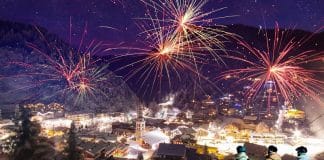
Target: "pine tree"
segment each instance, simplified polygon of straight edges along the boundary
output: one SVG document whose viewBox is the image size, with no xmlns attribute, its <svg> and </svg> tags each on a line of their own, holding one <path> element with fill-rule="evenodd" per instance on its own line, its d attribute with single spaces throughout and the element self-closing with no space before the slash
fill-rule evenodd
<svg viewBox="0 0 324 160">
<path fill-rule="evenodd" d="M 22 107 L 21 121 L 21 125 L 19 130 L 17 132 L 16 140 L 15 138 L 16 143 L 14 146 L 14 150 L 13 154 L 10 158 L 14 160 L 23 160 L 46 159 L 50 160 L 55 155 L 55 151 L 53 147 L 46 141 L 47 139 L 39 136 L 40 130 L 40 125 L 37 123 L 30 121 L 30 117 L 31 117 L 30 111 L 26 108 Z"/>
<path fill-rule="evenodd" d="M 76 128 L 74 122 L 72 122 L 70 128 L 68 135 L 69 135 L 68 140 L 68 145 L 66 149 L 67 155 L 68 160 L 78 160 L 82 159 L 82 157 L 80 153 L 78 152 L 77 148 L 77 144 L 76 131 L 75 133 Z"/>
<path fill-rule="evenodd" d="M 212 159 L 210 155 L 209 154 L 207 145 L 205 145 L 203 149 L 203 154 L 204 158 L 202 159 L 207 160 L 211 160 Z"/>
<path fill-rule="evenodd" d="M 30 112 L 29 110 L 24 108 L 22 114 L 21 134 L 19 138 L 19 145 L 24 145 L 27 141 L 31 141 L 32 137 L 32 133 L 31 128 L 32 130 L 32 124 L 30 120 Z M 33 136 L 38 136 L 34 134 Z"/>
<path fill-rule="evenodd" d="M 141 152 L 139 152 L 137 158 L 137 160 L 144 160 L 143 153 Z"/>
<path fill-rule="evenodd" d="M 203 153 L 204 155 L 208 155 L 208 149 L 207 145 L 204 145 Z"/>
<path fill-rule="evenodd" d="M 20 118 L 21 124 L 20 129 L 17 130 L 16 143 L 14 149 L 13 156 L 12 154 L 12 159 L 16 160 L 29 159 L 32 157 L 33 150 L 32 145 L 32 136 L 30 116 L 30 111 L 22 106 L 19 106 L 22 112 L 20 116 Z"/>
</svg>

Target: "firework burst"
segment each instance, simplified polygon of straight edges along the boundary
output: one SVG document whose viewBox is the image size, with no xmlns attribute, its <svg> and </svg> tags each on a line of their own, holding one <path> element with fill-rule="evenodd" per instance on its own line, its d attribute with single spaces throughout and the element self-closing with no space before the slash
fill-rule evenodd
<svg viewBox="0 0 324 160">
<path fill-rule="evenodd" d="M 145 94 L 147 91 L 146 81 L 152 81 L 151 92 L 156 85 L 161 89 L 163 83 L 167 82 L 168 87 L 172 89 L 172 82 L 176 80 L 181 80 L 184 72 L 188 71 L 199 77 L 199 81 L 206 78 L 199 73 L 197 69 L 208 62 L 209 58 L 216 59 L 220 59 L 217 53 L 220 50 L 225 51 L 223 44 L 227 36 L 232 36 L 233 34 L 223 31 L 221 27 L 214 24 L 214 20 L 227 17 L 209 18 L 215 13 L 224 9 L 223 8 L 209 12 L 203 12 L 202 8 L 208 1 L 183 0 L 179 1 L 170 0 L 166 1 L 141 1 L 148 7 L 144 18 L 136 18 L 142 22 L 138 26 L 144 31 L 139 34 L 144 40 L 144 48 L 119 47 L 118 49 L 128 49 L 130 53 L 117 57 L 122 58 L 126 56 L 134 56 L 138 61 L 128 64 L 120 69 L 131 68 L 132 71 L 126 77 L 126 81 L 138 73 L 141 88 L 145 87 Z M 208 54 L 205 53 L 212 53 L 212 57 Z"/>
<path fill-rule="evenodd" d="M 214 10 L 208 12 L 204 12 L 203 8 L 209 0 L 196 1 L 198 0 L 177 0 L 155 1 L 151 0 L 147 1 L 142 0 L 143 3 L 151 8 L 155 12 L 151 13 L 148 11 L 149 18 L 143 18 L 149 20 L 155 23 L 163 24 L 159 29 L 165 30 L 174 34 L 176 40 L 181 43 L 185 41 L 190 48 L 199 47 L 200 53 L 207 52 L 211 53 L 215 60 L 220 60 L 220 56 L 218 55 L 217 51 L 225 51 L 224 46 L 224 42 L 230 37 L 235 36 L 234 34 L 224 31 L 225 26 L 220 25 L 216 24 L 216 20 L 225 18 L 234 17 L 232 16 L 213 17 L 215 13 L 219 12 L 225 9 L 225 7 Z M 196 57 L 195 52 L 189 52 L 186 54 L 191 54 L 191 56 Z M 148 32 L 155 31 L 156 28 L 151 29 L 145 31 Z M 200 56 L 204 54 L 200 54 Z"/>
<path fill-rule="evenodd" d="M 19 62 L 13 62 L 9 64 L 25 68 L 23 73 L 12 76 L 8 76 L 4 78 L 25 77 L 29 77 L 34 79 L 30 84 L 26 84 L 21 88 L 16 89 L 15 91 L 20 91 L 29 88 L 41 87 L 50 88 L 54 88 L 56 92 L 53 92 L 51 97 L 55 97 L 58 95 L 63 95 L 67 98 L 71 98 L 75 100 L 75 104 L 93 97 L 97 96 L 98 94 L 106 96 L 106 92 L 104 89 L 109 83 L 108 79 L 109 75 L 107 71 L 108 65 L 99 65 L 101 60 L 95 57 L 95 55 L 103 51 L 102 43 L 96 43 L 95 41 L 91 41 L 84 49 L 81 49 L 86 30 L 85 31 L 82 37 L 79 48 L 75 49 L 63 45 L 63 46 L 58 47 L 54 44 L 48 42 L 42 32 L 36 27 L 36 29 L 40 35 L 40 40 L 44 42 L 45 45 L 38 45 L 26 42 L 26 45 L 32 49 L 34 54 L 39 56 L 38 57 L 43 60 L 33 63 Z"/>
<path fill-rule="evenodd" d="M 116 49 L 124 49 L 129 51 L 130 53 L 117 56 L 116 61 L 122 60 L 126 57 L 134 57 L 135 61 L 119 68 L 117 71 L 126 69 L 129 73 L 125 76 L 127 81 L 135 76 L 138 77 L 137 82 L 140 83 L 140 88 L 144 89 L 144 94 L 148 93 L 148 92 L 152 93 L 154 89 L 157 85 L 160 90 L 163 82 L 167 81 L 168 87 L 172 89 L 172 81 L 177 80 L 181 80 L 183 71 L 189 71 L 192 73 L 199 75 L 199 73 L 195 71 L 195 66 L 190 59 L 191 57 L 187 55 L 188 50 L 193 51 L 186 41 L 182 42 L 176 41 L 174 35 L 166 33 L 165 34 L 163 30 L 159 30 L 152 35 L 148 36 L 150 38 L 145 38 L 145 41 L 142 41 L 144 47 L 120 47 Z M 152 84 L 148 85 L 147 82 L 152 81 Z M 146 86 L 150 86 L 151 91 L 149 91 L 149 87 Z M 107 49 L 111 51 L 111 48 Z"/>
<path fill-rule="evenodd" d="M 238 82 L 249 80 L 252 80 L 251 88 L 248 92 L 247 95 L 251 98 L 255 97 L 264 85 L 271 82 L 280 95 L 287 101 L 293 102 L 294 98 L 304 96 L 310 97 L 323 105 L 318 95 L 320 93 L 324 91 L 324 82 L 316 79 L 316 74 L 324 70 L 306 69 L 305 66 L 308 63 L 317 62 L 324 58 L 323 51 L 318 52 L 314 50 L 300 51 L 300 46 L 304 45 L 311 37 L 306 37 L 298 41 L 294 38 L 285 41 L 287 34 L 285 31 L 280 31 L 278 24 L 276 24 L 272 44 L 266 33 L 266 45 L 267 47 L 265 51 L 261 51 L 242 40 L 238 40 L 239 45 L 248 50 L 248 54 L 241 56 L 226 56 L 229 58 L 240 61 L 247 64 L 249 66 L 245 68 L 234 69 L 227 71 L 222 74 L 223 79 L 234 75 L 238 75 L 242 78 Z"/>
</svg>

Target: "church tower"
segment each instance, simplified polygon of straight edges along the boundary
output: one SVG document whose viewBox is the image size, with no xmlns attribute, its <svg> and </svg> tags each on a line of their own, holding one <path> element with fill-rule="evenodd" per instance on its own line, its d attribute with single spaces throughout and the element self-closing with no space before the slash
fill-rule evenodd
<svg viewBox="0 0 324 160">
<path fill-rule="evenodd" d="M 143 133 L 145 130 L 145 120 L 143 116 L 143 106 L 141 105 L 137 107 L 137 112 L 136 127 L 136 131 L 135 135 L 136 141 L 141 141 L 141 136 L 142 138 Z"/>
</svg>

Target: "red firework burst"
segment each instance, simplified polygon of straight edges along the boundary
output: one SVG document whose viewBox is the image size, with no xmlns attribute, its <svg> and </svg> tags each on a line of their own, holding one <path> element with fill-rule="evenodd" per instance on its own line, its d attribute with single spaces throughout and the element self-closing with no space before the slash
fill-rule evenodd
<svg viewBox="0 0 324 160">
<path fill-rule="evenodd" d="M 242 78 L 236 82 L 241 82 L 252 79 L 251 88 L 246 95 L 251 98 L 255 97 L 263 86 L 269 81 L 274 82 L 274 87 L 286 101 L 292 102 L 294 98 L 304 96 L 310 97 L 322 105 L 324 104 L 320 99 L 319 94 L 323 92 L 324 88 L 324 82 L 320 80 L 316 79 L 316 74 L 324 70 L 312 69 L 306 69 L 305 66 L 307 63 L 318 62 L 322 60 L 324 56 L 324 52 L 322 51 L 309 50 L 305 51 L 299 51 L 300 47 L 306 43 L 312 36 L 306 37 L 300 40 L 293 39 L 285 40 L 287 33 L 284 31 L 280 31 L 278 24 L 276 24 L 272 44 L 266 33 L 266 43 L 267 49 L 264 51 L 257 49 L 246 42 L 238 39 L 238 44 L 248 50 L 248 53 L 242 56 L 226 56 L 229 58 L 240 61 L 249 65 L 245 68 L 233 69 L 225 72 L 220 76 L 224 78 L 235 75 L 238 75 Z"/>
</svg>

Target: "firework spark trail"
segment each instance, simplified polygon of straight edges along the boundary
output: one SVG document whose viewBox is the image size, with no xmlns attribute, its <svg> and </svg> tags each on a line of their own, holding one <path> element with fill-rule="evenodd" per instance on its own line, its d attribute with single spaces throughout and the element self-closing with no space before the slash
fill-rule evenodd
<svg viewBox="0 0 324 160">
<path fill-rule="evenodd" d="M 251 88 L 247 94 L 251 98 L 255 97 L 264 85 L 269 81 L 273 81 L 275 85 L 274 86 L 286 101 L 292 102 L 295 97 L 307 96 L 316 101 L 322 105 L 324 104 L 317 95 L 324 90 L 324 82 L 316 79 L 316 74 L 319 73 L 324 72 L 323 70 L 309 69 L 305 69 L 302 65 L 313 62 L 319 62 L 324 56 L 324 51 L 306 50 L 308 51 L 298 51 L 301 45 L 304 45 L 313 35 L 304 38 L 298 41 L 292 38 L 287 41 L 285 39 L 286 36 L 285 31 L 280 31 L 277 23 L 274 32 L 273 42 L 270 45 L 270 40 L 266 33 L 266 45 L 267 47 L 265 51 L 261 51 L 242 40 L 237 39 L 239 45 L 243 46 L 248 52 L 246 56 L 226 56 L 228 58 L 240 61 L 247 64 L 249 66 L 245 68 L 234 69 L 224 72 L 220 77 L 224 78 L 227 76 L 238 75 L 242 78 L 236 83 L 245 81 L 250 79 L 254 79 L 251 85 Z"/>
</svg>

